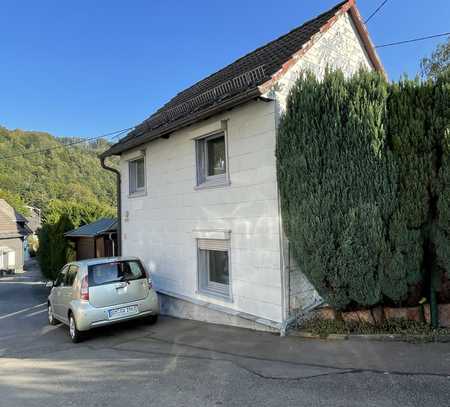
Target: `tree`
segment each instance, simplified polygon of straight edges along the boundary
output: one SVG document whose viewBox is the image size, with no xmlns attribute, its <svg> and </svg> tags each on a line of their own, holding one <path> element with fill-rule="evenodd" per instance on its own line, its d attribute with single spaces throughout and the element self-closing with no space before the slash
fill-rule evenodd
<svg viewBox="0 0 450 407">
<path fill-rule="evenodd" d="M 12 192 L 1 189 L 0 190 L 0 199 L 3 199 L 10 205 L 19 213 L 25 216 L 29 215 L 29 210 L 26 205 L 26 204 L 23 200 L 19 195 Z"/>
<path fill-rule="evenodd" d="M 310 73 L 300 78 L 290 94 L 286 111 L 281 120 L 277 149 L 277 170 L 285 232 L 292 246 L 294 258 L 311 282 L 328 303 L 341 309 L 352 304 L 370 306 L 380 302 L 388 285 L 389 277 L 384 272 L 384 265 L 389 255 L 389 248 L 386 241 L 387 223 L 395 206 L 396 176 L 394 161 L 386 147 L 385 116 L 388 85 L 380 74 L 361 72 L 347 81 L 341 72 L 328 72 L 321 82 Z M 403 288 L 396 296 L 403 296 L 407 287 Z"/>
<path fill-rule="evenodd" d="M 425 78 L 435 79 L 442 73 L 450 68 L 450 36 L 445 43 L 440 44 L 436 47 L 435 51 L 432 52 L 431 57 L 427 57 L 423 58 L 420 65 L 421 69 L 422 77 Z"/>
</svg>

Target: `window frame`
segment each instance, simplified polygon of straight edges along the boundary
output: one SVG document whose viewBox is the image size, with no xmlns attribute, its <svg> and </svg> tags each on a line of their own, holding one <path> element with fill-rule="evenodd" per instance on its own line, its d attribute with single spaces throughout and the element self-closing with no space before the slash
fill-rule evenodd
<svg viewBox="0 0 450 407">
<path fill-rule="evenodd" d="M 197 259 L 197 289 L 200 294 L 209 296 L 229 302 L 233 302 L 232 293 L 232 284 L 231 261 L 231 247 L 229 239 L 196 239 Z M 210 280 L 210 251 L 222 251 L 227 253 L 228 267 L 228 284 L 218 283 Z M 200 240 L 223 240 L 226 245 L 226 249 L 223 250 L 219 249 L 201 249 L 199 243 Z M 201 252 L 201 251 L 206 252 L 204 257 Z"/>
<path fill-rule="evenodd" d="M 147 185 L 146 162 L 146 158 L 144 154 L 139 156 L 128 160 L 128 189 L 129 197 L 141 196 L 146 195 L 147 191 Z M 143 169 L 144 183 L 143 187 L 139 188 L 137 186 L 137 165 L 135 165 L 136 171 L 133 177 L 132 172 L 133 163 L 141 160 L 143 161 Z"/>
<path fill-rule="evenodd" d="M 229 175 L 228 143 L 228 139 L 226 130 L 219 130 L 200 137 L 195 140 L 196 174 L 196 185 L 195 189 L 199 189 L 226 186 L 230 184 Z M 208 141 L 210 141 L 222 137 L 224 138 L 225 161 L 225 171 L 223 174 L 213 175 L 208 175 Z"/>
</svg>

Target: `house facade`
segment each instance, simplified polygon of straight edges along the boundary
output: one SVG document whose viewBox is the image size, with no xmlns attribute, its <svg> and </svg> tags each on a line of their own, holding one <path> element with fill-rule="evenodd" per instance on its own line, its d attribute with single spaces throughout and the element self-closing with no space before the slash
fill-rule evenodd
<svg viewBox="0 0 450 407">
<path fill-rule="evenodd" d="M 279 118 L 285 107 L 288 94 L 300 74 L 308 69 L 320 77 L 327 67 L 342 69 L 347 76 L 361 68 L 383 70 L 354 3 L 350 0 L 342 3 L 287 34 L 247 55 L 181 93 L 106 152 L 102 156 L 120 155 L 121 190 L 121 238 L 123 255 L 140 256 L 151 273 L 154 284 L 161 296 L 162 312 L 176 316 L 261 329 L 280 330 L 294 314 L 319 300 L 318 295 L 299 269 L 290 260 L 288 243 L 283 234 L 277 184 L 275 151 Z"/>
<path fill-rule="evenodd" d="M 0 271 L 10 271 L 19 272 L 23 270 L 24 262 L 24 242 L 26 237 L 32 233 L 30 229 L 27 225 L 27 219 L 19 213 L 3 199 L 0 199 Z"/>
</svg>

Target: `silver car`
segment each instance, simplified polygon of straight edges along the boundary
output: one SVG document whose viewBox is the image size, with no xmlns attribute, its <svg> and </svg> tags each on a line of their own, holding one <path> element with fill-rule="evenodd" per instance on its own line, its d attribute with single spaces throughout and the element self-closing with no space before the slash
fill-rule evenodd
<svg viewBox="0 0 450 407">
<path fill-rule="evenodd" d="M 51 325 L 61 322 L 69 326 L 69 333 L 73 342 L 79 342 L 82 338 L 84 332 L 94 328 L 128 320 L 136 318 L 146 318 L 152 323 L 156 322 L 159 312 L 159 305 L 157 295 L 152 286 L 150 278 L 139 259 L 130 257 L 116 257 L 112 258 L 93 259 L 80 261 L 67 264 L 60 272 L 56 281 L 51 284 L 52 288 L 48 300 L 48 320 Z"/>
</svg>

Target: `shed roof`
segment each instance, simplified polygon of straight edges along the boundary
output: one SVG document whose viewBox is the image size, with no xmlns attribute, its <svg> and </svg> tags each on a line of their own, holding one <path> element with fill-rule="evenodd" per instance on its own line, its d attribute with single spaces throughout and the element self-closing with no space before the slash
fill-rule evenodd
<svg viewBox="0 0 450 407">
<path fill-rule="evenodd" d="M 84 237 L 93 237 L 110 232 L 114 232 L 117 231 L 117 219 L 113 218 L 103 218 L 91 223 L 85 225 L 73 230 L 69 231 L 64 234 L 65 237 L 73 238 Z"/>
<path fill-rule="evenodd" d="M 337 14 L 350 10 L 357 24 L 357 28 L 368 51 L 369 56 L 378 70 L 383 70 L 357 10 L 353 0 L 346 0 L 275 40 L 251 52 L 220 70 L 179 93 L 167 103 L 139 125 L 125 137 L 104 153 L 102 157 L 118 154 L 152 140 L 169 134 L 174 131 L 230 108 L 261 96 L 260 86 L 270 81 L 296 53 L 310 41 L 315 34 L 325 31 L 333 22 Z"/>
</svg>

